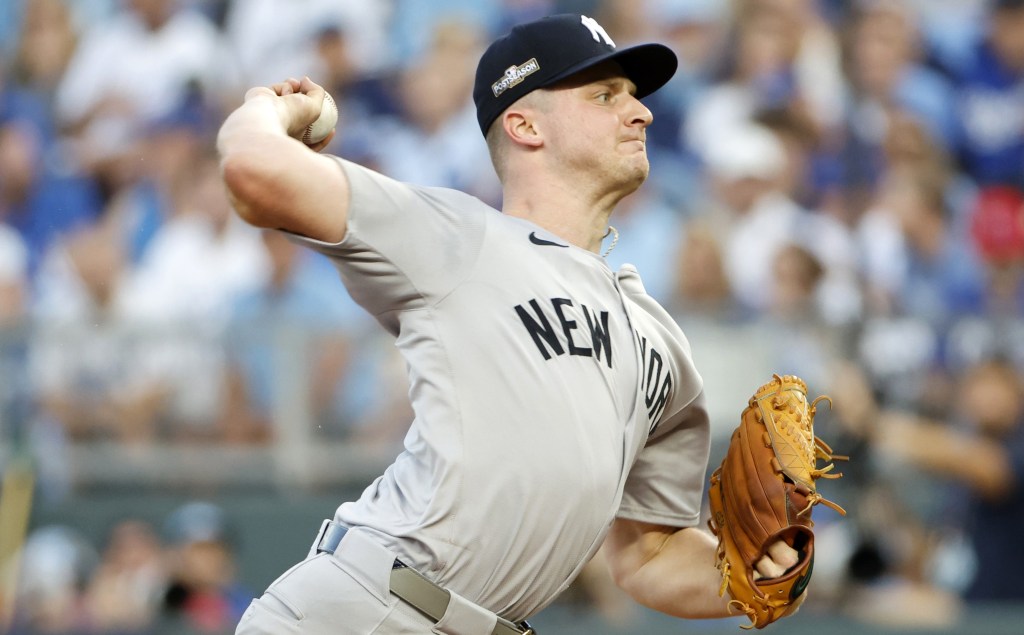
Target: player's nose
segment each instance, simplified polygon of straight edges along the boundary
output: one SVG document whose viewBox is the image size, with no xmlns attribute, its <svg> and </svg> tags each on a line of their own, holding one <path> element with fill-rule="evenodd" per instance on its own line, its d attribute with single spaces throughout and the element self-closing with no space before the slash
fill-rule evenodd
<svg viewBox="0 0 1024 635">
<path fill-rule="evenodd" d="M 649 109 L 636 97 L 630 96 L 630 108 L 628 122 L 630 126 L 638 126 L 645 128 L 651 124 L 653 120 L 653 115 Z"/>
</svg>

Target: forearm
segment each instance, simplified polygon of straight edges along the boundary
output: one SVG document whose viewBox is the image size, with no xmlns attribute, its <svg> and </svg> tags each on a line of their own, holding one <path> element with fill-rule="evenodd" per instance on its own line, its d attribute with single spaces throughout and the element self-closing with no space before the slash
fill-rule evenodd
<svg viewBox="0 0 1024 635">
<path fill-rule="evenodd" d="M 891 460 L 908 462 L 917 468 L 956 479 L 984 496 L 998 498 L 1004 495 L 1013 483 L 1013 473 L 1006 451 L 999 443 L 988 438 L 962 435 L 951 429 L 948 425 L 909 414 L 892 411 L 886 411 L 879 418 L 875 441 L 877 448 Z"/>
<path fill-rule="evenodd" d="M 999 498 L 1011 487 L 1013 477 L 1006 452 L 998 444 L 986 439 L 964 438 L 937 425 L 919 424 L 915 432 L 918 441 L 907 448 L 908 454 L 916 465 L 929 471 L 954 477 L 985 496 Z"/>
<path fill-rule="evenodd" d="M 342 240 L 346 231 L 349 195 L 347 179 L 335 159 L 317 154 L 333 139 L 333 132 L 319 142 L 308 146 L 298 139 L 307 127 L 320 116 L 326 93 L 308 78 L 300 82 L 292 80 L 269 87 L 252 88 L 247 94 L 245 102 L 226 119 L 219 132 L 217 142 L 223 178 L 234 209 L 243 220 L 258 227 L 281 229 L 312 238 L 332 243 Z"/>
<path fill-rule="evenodd" d="M 261 222 L 261 209 L 266 207 L 275 199 L 275 195 L 267 189 L 281 172 L 278 162 L 272 158 L 306 151 L 298 140 L 289 135 L 289 118 L 286 109 L 278 107 L 282 102 L 275 97 L 259 96 L 248 100 L 225 120 L 217 136 L 217 146 L 225 182 L 235 210 L 245 220 L 258 226 L 270 226 L 265 222 Z"/>
<path fill-rule="evenodd" d="M 721 575 L 715 566 L 716 542 L 713 536 L 697 527 L 678 530 L 628 521 L 617 520 L 606 542 L 614 556 L 610 563 L 616 583 L 639 603 L 649 608 L 677 617 L 694 619 L 726 617 L 730 615 L 727 604 L 729 598 L 720 596 Z"/>
</svg>

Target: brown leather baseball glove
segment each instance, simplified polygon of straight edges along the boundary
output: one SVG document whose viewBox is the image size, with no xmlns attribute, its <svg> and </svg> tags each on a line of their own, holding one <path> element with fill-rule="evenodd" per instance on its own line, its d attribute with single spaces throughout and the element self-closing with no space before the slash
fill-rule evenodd
<svg viewBox="0 0 1024 635">
<path fill-rule="evenodd" d="M 718 539 L 717 566 L 722 574 L 722 596 L 728 589 L 731 599 L 729 608 L 747 615 L 752 623 L 744 628 L 761 627 L 797 611 L 804 598 L 804 592 L 811 577 L 814 554 L 811 509 L 820 502 L 845 515 L 841 507 L 825 499 L 817 492 L 815 483 L 818 478 L 838 478 L 842 474 L 831 474 L 833 460 L 847 458 L 833 455 L 831 448 L 814 435 L 813 424 L 817 402 L 828 397 L 819 397 L 808 404 L 806 383 L 798 377 L 774 375 L 772 381 L 758 389 L 743 412 L 722 463 L 711 475 L 709 493 L 711 513 L 710 528 Z M 767 547 L 781 539 L 799 552 L 799 562 L 779 578 L 761 579 L 755 568 L 756 563 L 767 554 Z M 827 463 L 817 468 L 819 459 Z"/>
</svg>

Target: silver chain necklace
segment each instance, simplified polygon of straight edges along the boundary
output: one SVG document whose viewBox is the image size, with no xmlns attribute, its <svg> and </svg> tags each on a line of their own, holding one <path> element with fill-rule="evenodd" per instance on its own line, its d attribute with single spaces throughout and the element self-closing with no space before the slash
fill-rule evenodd
<svg viewBox="0 0 1024 635">
<path fill-rule="evenodd" d="M 613 226 L 609 225 L 608 229 L 602 238 L 602 240 L 610 235 L 613 235 L 612 240 L 610 244 L 607 248 L 602 255 L 602 258 L 607 257 L 615 247 L 618 241 L 619 237 L 619 233 L 617 229 Z"/>
</svg>

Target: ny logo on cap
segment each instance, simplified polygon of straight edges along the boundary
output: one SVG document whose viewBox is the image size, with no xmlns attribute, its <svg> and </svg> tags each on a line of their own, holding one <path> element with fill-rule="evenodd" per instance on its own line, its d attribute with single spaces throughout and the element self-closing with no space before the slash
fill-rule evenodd
<svg viewBox="0 0 1024 635">
<path fill-rule="evenodd" d="M 605 30 L 596 20 L 585 15 L 581 15 L 581 22 L 591 33 L 594 40 L 599 42 L 602 40 L 608 45 L 615 48 L 615 43 L 609 36 Z"/>
</svg>

